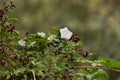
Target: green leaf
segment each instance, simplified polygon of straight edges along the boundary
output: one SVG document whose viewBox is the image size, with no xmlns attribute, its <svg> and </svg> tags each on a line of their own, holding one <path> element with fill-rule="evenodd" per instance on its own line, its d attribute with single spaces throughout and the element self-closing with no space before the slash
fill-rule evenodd
<svg viewBox="0 0 120 80">
<path fill-rule="evenodd" d="M 108 68 L 119 68 L 120 66 L 120 62 L 118 61 L 114 61 L 111 59 L 100 58 L 98 61 L 99 61 L 99 63 Z"/>
<path fill-rule="evenodd" d="M 9 60 L 9 61 L 12 66 L 16 66 L 18 64 L 16 62 L 10 59 Z"/>
<path fill-rule="evenodd" d="M 17 36 L 19 36 L 19 31 L 15 30 L 14 29 L 14 34 Z"/>
<path fill-rule="evenodd" d="M 58 33 L 60 31 L 55 27 L 51 27 L 51 31 L 52 30 Z"/>
<path fill-rule="evenodd" d="M 26 72 L 26 68 L 19 68 L 15 70 L 14 73 L 14 74 L 23 73 L 24 73 L 25 70 Z"/>
<path fill-rule="evenodd" d="M 83 74 L 87 75 L 92 74 L 98 71 L 98 69 L 85 69 L 81 71 Z"/>
<path fill-rule="evenodd" d="M 19 20 L 16 18 L 11 18 L 7 21 L 10 22 L 17 22 Z"/>
<path fill-rule="evenodd" d="M 108 74 L 104 71 L 100 69 L 95 73 L 93 74 L 91 80 L 108 80 Z"/>
</svg>

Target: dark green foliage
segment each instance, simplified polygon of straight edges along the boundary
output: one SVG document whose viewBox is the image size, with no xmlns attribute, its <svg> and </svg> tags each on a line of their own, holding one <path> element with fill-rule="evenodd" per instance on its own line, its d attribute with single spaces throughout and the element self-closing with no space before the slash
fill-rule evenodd
<svg viewBox="0 0 120 80">
<path fill-rule="evenodd" d="M 93 54 L 92 53 L 85 51 L 82 46 L 82 43 L 79 38 L 75 33 L 70 40 L 61 39 L 59 30 L 55 29 L 54 30 L 56 31 L 54 35 L 53 34 L 45 35 L 45 33 L 41 32 L 40 32 L 33 34 L 29 34 L 27 33 L 22 36 L 20 35 L 18 31 L 14 30 L 15 26 L 11 24 L 11 21 L 17 20 L 6 16 L 6 11 L 4 11 L 4 6 L 1 10 L 3 11 L 1 12 L 0 13 L 0 23 L 0 37 L 1 35 L 0 42 L 0 79 L 5 80 L 53 80 L 107 80 L 109 79 L 108 75 L 106 71 L 107 70 L 117 71 L 120 72 L 120 71 L 115 68 L 120 68 L 120 62 L 116 62 L 111 60 L 112 59 L 106 59 L 102 58 L 102 59 L 93 60 L 89 57 Z M 10 5 L 11 4 L 8 8 L 13 8 L 15 7 L 13 3 L 11 1 Z M 7 6 L 9 5 L 5 4 L 3 5 Z"/>
</svg>

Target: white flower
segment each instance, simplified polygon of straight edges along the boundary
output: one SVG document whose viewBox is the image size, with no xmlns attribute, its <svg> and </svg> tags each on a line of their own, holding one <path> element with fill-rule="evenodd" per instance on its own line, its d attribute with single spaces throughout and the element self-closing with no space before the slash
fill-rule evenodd
<svg viewBox="0 0 120 80">
<path fill-rule="evenodd" d="M 25 43 L 27 43 L 23 40 L 19 40 L 18 43 L 19 46 L 24 47 L 25 47 Z"/>
<path fill-rule="evenodd" d="M 54 40 L 56 40 L 57 36 L 55 35 L 50 35 L 47 39 L 51 42 Z"/>
<path fill-rule="evenodd" d="M 73 33 L 66 27 L 65 27 L 61 29 L 60 30 L 61 38 L 64 39 L 68 40 L 72 37 Z"/>
<path fill-rule="evenodd" d="M 26 46 L 28 47 L 26 48 L 29 48 L 33 46 L 35 46 L 33 45 L 37 42 L 35 41 L 30 44 Z"/>
<path fill-rule="evenodd" d="M 38 35 L 42 37 L 45 38 L 46 34 L 43 32 L 37 32 L 37 36 Z"/>
</svg>

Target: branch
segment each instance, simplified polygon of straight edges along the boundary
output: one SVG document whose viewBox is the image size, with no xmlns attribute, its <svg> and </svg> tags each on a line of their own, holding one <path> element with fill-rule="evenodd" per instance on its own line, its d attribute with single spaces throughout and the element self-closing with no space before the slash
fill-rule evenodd
<svg viewBox="0 0 120 80">
<path fill-rule="evenodd" d="M 111 71 L 120 72 L 120 70 L 116 69 L 107 68 L 102 66 L 77 66 L 79 67 L 74 67 L 71 69 L 86 69 L 86 68 L 99 69 L 110 70 Z"/>
</svg>

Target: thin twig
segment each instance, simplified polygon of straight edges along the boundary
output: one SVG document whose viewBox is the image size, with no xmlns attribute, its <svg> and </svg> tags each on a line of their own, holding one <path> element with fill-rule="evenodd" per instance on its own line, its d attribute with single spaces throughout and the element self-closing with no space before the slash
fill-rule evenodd
<svg viewBox="0 0 120 80">
<path fill-rule="evenodd" d="M 74 67 L 71 69 L 86 69 L 87 68 L 98 69 L 111 70 L 111 71 L 120 72 L 120 70 L 116 69 L 107 68 L 102 66 L 77 66 L 79 67 Z"/>
</svg>

